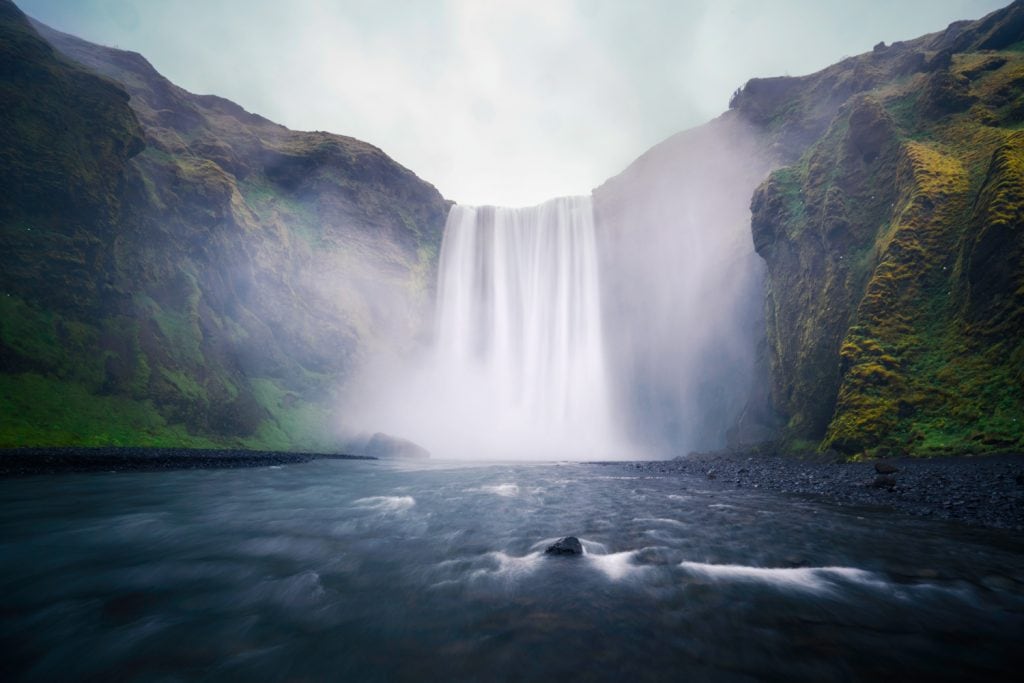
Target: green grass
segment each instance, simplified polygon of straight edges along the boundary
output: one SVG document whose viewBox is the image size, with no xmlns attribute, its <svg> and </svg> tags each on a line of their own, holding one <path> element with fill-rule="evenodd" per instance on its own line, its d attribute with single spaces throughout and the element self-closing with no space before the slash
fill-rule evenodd
<svg viewBox="0 0 1024 683">
<path fill-rule="evenodd" d="M 175 354 L 187 362 L 202 365 L 205 361 L 201 348 L 202 333 L 198 324 L 198 317 L 195 311 L 199 294 L 193 280 L 193 287 L 188 300 L 187 307 L 184 311 L 166 310 L 146 294 L 136 294 L 133 298 L 135 304 L 148 313 L 156 323 L 167 343 L 168 348 L 174 350 Z"/>
<path fill-rule="evenodd" d="M 249 381 L 257 401 L 271 414 L 271 419 L 264 421 L 254 438 L 242 440 L 248 447 L 278 450 L 295 450 L 317 452 L 333 452 L 338 449 L 339 441 L 332 433 L 333 414 L 327 405 L 306 402 L 297 400 L 289 401 L 290 393 L 270 378 L 254 378 Z"/>
<path fill-rule="evenodd" d="M 0 447 L 35 446 L 168 446 L 196 448 L 224 447 L 225 443 L 189 434 L 182 425 L 169 425 L 150 402 L 134 400 L 119 396 L 97 396 L 78 384 L 62 381 L 32 373 L 0 376 Z"/>
<path fill-rule="evenodd" d="M 54 314 L 42 312 L 28 305 L 19 297 L 6 294 L 0 297 L 0 339 L 7 346 L 16 351 L 19 355 L 49 366 L 58 366 L 63 360 L 65 355 L 57 340 L 54 328 Z"/>
</svg>

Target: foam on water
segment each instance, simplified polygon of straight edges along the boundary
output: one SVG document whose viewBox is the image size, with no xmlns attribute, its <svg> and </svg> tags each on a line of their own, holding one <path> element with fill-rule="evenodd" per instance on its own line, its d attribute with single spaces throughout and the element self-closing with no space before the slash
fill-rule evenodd
<svg viewBox="0 0 1024 683">
<path fill-rule="evenodd" d="M 360 508 L 390 512 L 406 510 L 414 506 L 416 502 L 412 496 L 373 496 L 354 500 L 353 505 Z"/>
<path fill-rule="evenodd" d="M 604 574 L 609 580 L 618 581 L 641 571 L 644 567 L 633 562 L 639 551 L 625 551 L 621 552 L 600 555 L 588 554 L 587 559 L 588 563 Z"/>
<path fill-rule="evenodd" d="M 665 518 L 658 518 L 642 517 L 640 518 L 633 518 L 632 522 L 643 522 L 661 524 L 683 528 L 689 526 L 685 523 L 675 519 Z"/>
<path fill-rule="evenodd" d="M 486 578 L 516 579 L 532 573 L 537 569 L 542 556 L 541 552 L 532 552 L 523 556 L 511 555 L 503 551 L 495 551 L 484 554 L 482 561 L 486 566 L 474 570 L 468 575 L 472 579 Z"/>
<path fill-rule="evenodd" d="M 413 472 L 393 463 L 324 461 L 275 471 L 241 470 L 224 477 L 202 472 L 37 478 L 0 483 L 0 574 L 5 597 L 4 632 L 13 653 L 40 653 L 14 680 L 116 679 L 127 670 L 144 681 L 174 678 L 169 662 L 204 668 L 214 679 L 422 680 L 424 671 L 441 671 L 447 680 L 547 680 L 572 670 L 585 680 L 664 679 L 668 673 L 681 680 L 871 680 L 912 670 L 921 680 L 942 680 L 952 671 L 972 680 L 1014 680 L 1020 671 L 1017 642 L 1024 618 L 1019 539 L 875 511 L 850 510 L 764 494 L 754 502 L 774 517 L 761 517 L 743 491 L 718 489 L 712 497 L 694 493 L 700 479 L 625 481 L 602 478 L 609 470 L 587 467 L 492 465 Z M 565 534 L 580 537 L 584 556 L 545 556 L 546 547 Z M 756 626 L 757 638 L 736 638 L 741 626 Z M 710 503 L 736 505 L 738 510 L 709 509 Z M 794 568 L 781 558 L 797 558 L 807 566 Z M 841 633 L 843 648 L 828 647 Z"/>
<path fill-rule="evenodd" d="M 833 590 L 838 582 L 857 584 L 874 587 L 889 585 L 871 572 L 849 567 L 815 567 L 771 568 L 729 564 L 712 564 L 688 561 L 682 561 L 679 566 L 692 575 L 716 581 L 731 582 L 740 581 L 765 583 L 779 587 L 815 592 L 825 592 Z"/>
<path fill-rule="evenodd" d="M 493 494 L 504 497 L 514 497 L 518 495 L 520 491 L 518 485 L 511 483 L 504 483 L 497 485 L 491 485 L 483 486 L 476 490 Z"/>
</svg>

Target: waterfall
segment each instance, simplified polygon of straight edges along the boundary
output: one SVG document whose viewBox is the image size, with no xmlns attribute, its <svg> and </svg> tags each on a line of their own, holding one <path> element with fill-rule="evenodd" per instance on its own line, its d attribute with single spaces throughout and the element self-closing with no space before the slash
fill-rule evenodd
<svg viewBox="0 0 1024 683">
<path fill-rule="evenodd" d="M 464 447 L 515 458 L 622 457 L 613 423 L 602 328 L 598 265 L 592 203 L 589 197 L 558 198 L 534 207 L 516 208 L 453 206 L 448 217 L 440 258 L 434 359 L 439 398 L 447 401 L 444 411 L 454 410 L 447 431 L 449 441 L 462 443 Z"/>
</svg>

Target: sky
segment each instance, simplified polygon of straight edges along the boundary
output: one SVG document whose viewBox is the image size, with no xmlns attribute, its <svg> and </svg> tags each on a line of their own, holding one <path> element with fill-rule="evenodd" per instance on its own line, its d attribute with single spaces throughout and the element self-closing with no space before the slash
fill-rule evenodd
<svg viewBox="0 0 1024 683">
<path fill-rule="evenodd" d="M 161 73 L 190 92 L 219 95 L 292 129 L 329 131 L 371 142 L 458 203 L 524 206 L 558 196 L 586 193 L 620 171 L 651 146 L 677 132 L 712 119 L 726 109 L 730 94 L 751 77 L 806 74 L 884 42 L 908 39 L 945 28 L 951 21 L 981 17 L 1009 0 L 547 0 L 15 0 L 25 12 L 52 27 L 98 43 L 142 53 Z"/>
</svg>

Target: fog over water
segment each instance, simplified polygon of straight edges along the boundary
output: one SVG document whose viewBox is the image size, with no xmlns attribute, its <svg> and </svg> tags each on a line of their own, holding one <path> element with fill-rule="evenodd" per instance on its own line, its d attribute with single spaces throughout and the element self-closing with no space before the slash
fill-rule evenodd
<svg viewBox="0 0 1024 683">
<path fill-rule="evenodd" d="M 773 156 L 750 127 L 731 112 L 707 124 L 681 133 L 656 146 L 594 192 L 605 307 L 606 341 L 619 410 L 632 441 L 654 457 L 669 457 L 697 449 L 721 448 L 751 399 L 767 380 L 757 372 L 757 345 L 763 338 L 763 261 L 755 254 L 750 229 L 750 196 L 773 166 Z M 735 435 L 757 439 L 756 433 Z"/>
<path fill-rule="evenodd" d="M 366 391 L 381 398 L 363 420 L 378 429 L 415 440 L 442 457 L 539 459 L 628 457 L 629 452 L 619 434 L 619 422 L 613 417 L 609 369 L 606 357 L 593 209 L 590 197 L 557 198 L 535 207 L 515 208 L 453 206 L 448 218 L 440 257 L 434 343 L 413 361 L 372 382 Z"/>
<path fill-rule="evenodd" d="M 762 300 L 763 265 L 754 251 L 749 224 L 749 196 L 772 167 L 772 157 L 748 126 L 731 112 L 710 123 L 668 139 L 586 197 L 560 198 L 527 209 L 453 206 L 448 218 L 440 260 L 434 333 L 420 352 L 398 358 L 378 356 L 359 384 L 353 404 L 344 411 L 351 424 L 366 433 L 381 431 L 417 441 L 440 457 L 554 459 L 668 458 L 697 449 L 722 448 L 729 436 L 758 438 L 740 418 L 767 379 L 758 374 L 757 345 L 763 339 Z"/>
<path fill-rule="evenodd" d="M 665 142 L 597 190 L 596 201 L 590 196 L 553 199 L 535 207 L 517 208 L 453 206 L 448 217 L 439 262 L 433 330 L 425 344 L 411 354 L 378 354 L 358 382 L 344 414 L 349 425 L 366 434 L 380 431 L 416 441 L 440 457 L 538 459 L 611 459 L 672 456 L 696 447 L 720 447 L 751 393 L 758 331 L 761 273 L 749 233 L 749 195 L 771 165 L 748 128 L 728 116 Z"/>
</svg>

